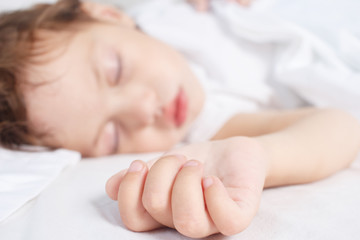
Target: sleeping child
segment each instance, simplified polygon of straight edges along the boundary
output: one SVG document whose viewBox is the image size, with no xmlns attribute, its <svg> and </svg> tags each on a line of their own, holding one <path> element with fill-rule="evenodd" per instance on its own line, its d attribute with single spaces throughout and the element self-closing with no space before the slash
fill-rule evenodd
<svg viewBox="0 0 360 240">
<path fill-rule="evenodd" d="M 135 231 L 148 231 L 162 227 L 170 227 L 189 237 L 199 238 L 218 233 L 232 235 L 243 231 L 251 222 L 258 210 L 263 189 L 287 185 L 308 183 L 325 178 L 349 166 L 356 157 L 360 148 L 360 125 L 357 119 L 344 110 L 333 108 L 316 108 L 304 103 L 295 108 L 276 108 L 276 99 L 267 82 L 273 58 L 269 49 L 243 40 L 235 41 L 224 37 L 229 30 L 222 29 L 214 19 L 207 1 L 189 1 L 203 12 L 197 12 L 185 1 L 145 1 L 149 8 L 162 4 L 168 6 L 170 11 L 160 11 L 155 14 L 165 14 L 169 21 L 161 20 L 151 26 L 151 11 L 143 11 L 142 18 L 131 17 L 116 7 L 76 0 L 61 0 L 53 4 L 41 4 L 28 9 L 0 15 L 0 142 L 3 147 L 15 149 L 23 145 L 39 145 L 51 148 L 65 148 L 78 151 L 85 157 L 95 157 L 115 154 L 165 151 L 163 156 L 150 162 L 135 160 L 129 167 L 109 179 L 105 188 L 109 197 L 117 201 L 122 220 L 129 229 Z M 163 23 L 174 23 L 174 27 L 161 29 Z M 249 4 L 249 1 L 234 1 L 233 5 Z M 187 34 L 183 40 L 180 36 L 182 29 Z M 225 44 L 214 45 L 216 39 Z M 180 18 L 188 13 L 189 18 Z"/>
</svg>

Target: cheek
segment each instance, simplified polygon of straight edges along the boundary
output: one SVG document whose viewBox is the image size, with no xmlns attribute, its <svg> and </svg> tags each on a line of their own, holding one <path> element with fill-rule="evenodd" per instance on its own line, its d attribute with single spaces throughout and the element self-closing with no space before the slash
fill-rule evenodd
<svg viewBox="0 0 360 240">
<path fill-rule="evenodd" d="M 116 128 L 114 124 L 114 123 L 111 122 L 107 124 L 106 125 L 101 133 L 97 143 L 97 151 L 100 156 L 108 155 L 114 152 L 114 150 L 116 147 L 116 140 L 115 142 L 116 134 Z"/>
</svg>

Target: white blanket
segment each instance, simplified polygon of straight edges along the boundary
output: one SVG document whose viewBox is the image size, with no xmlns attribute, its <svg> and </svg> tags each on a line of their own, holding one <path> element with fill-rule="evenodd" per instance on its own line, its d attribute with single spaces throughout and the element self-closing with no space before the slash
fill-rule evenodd
<svg viewBox="0 0 360 240">
<path fill-rule="evenodd" d="M 236 3 L 220 0 L 211 0 L 212 14 L 195 14 L 183 1 L 157 0 L 140 4 L 131 9 L 130 13 L 145 31 L 178 49 L 190 60 L 204 67 L 209 79 L 207 85 L 218 79 L 228 88 L 234 89 L 234 93 L 239 94 L 263 105 L 269 105 L 269 90 L 266 85 L 270 85 L 275 91 L 288 89 L 287 95 L 281 96 L 277 93 L 275 107 L 295 108 L 299 105 L 299 98 L 309 104 L 320 107 L 337 107 L 348 111 L 360 118 L 360 106 L 358 102 L 360 98 L 360 39 L 357 35 L 360 31 L 360 17 L 344 16 L 339 17 L 339 23 L 327 26 L 326 34 L 315 29 L 305 29 L 279 16 L 278 11 L 282 8 L 274 6 L 266 8 L 263 3 L 268 1 L 259 1 L 252 10 L 237 7 Z M 321 9 L 323 22 L 332 20 L 334 10 Z M 268 72 L 254 65 L 267 65 L 256 58 L 259 56 L 268 57 L 267 62 L 272 71 Z M 347 8 L 351 7 L 360 9 L 360 1 L 349 1 Z M 309 4 L 304 1 L 292 1 L 292 4 L 300 8 Z M 338 5 L 342 10 L 343 1 L 333 1 L 333 8 Z M 315 16 L 301 14 L 305 20 Z M 237 55 L 244 55 L 249 59 L 246 61 Z M 314 27 L 322 22 L 314 20 Z M 354 21 L 359 23 L 357 28 L 353 26 Z M 276 4 L 280 5 L 287 1 L 280 1 Z M 324 5 L 328 7 L 329 3 L 323 1 Z M 242 50 L 237 51 L 236 45 Z M 293 14 L 300 14 L 293 10 Z M 268 75 L 263 76 L 262 71 Z M 248 54 L 246 48 L 250 49 Z"/>
</svg>

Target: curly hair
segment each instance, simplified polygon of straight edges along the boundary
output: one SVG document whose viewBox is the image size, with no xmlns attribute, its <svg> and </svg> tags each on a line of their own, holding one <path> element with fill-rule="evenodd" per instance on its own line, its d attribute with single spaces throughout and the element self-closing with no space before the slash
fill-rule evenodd
<svg viewBox="0 0 360 240">
<path fill-rule="evenodd" d="M 69 27 L 81 22 L 91 22 L 93 19 L 83 11 L 79 0 L 60 0 L 56 3 L 52 4 L 38 4 L 29 9 L 7 12 L 0 14 L 0 146 L 11 149 L 18 149 L 23 145 L 40 145 L 39 137 L 30 128 L 27 118 L 26 106 L 19 86 L 27 81 L 26 80 L 23 73 L 27 63 L 34 57 L 34 47 L 36 40 L 36 31 L 41 30 L 60 31 L 69 29 Z"/>
</svg>

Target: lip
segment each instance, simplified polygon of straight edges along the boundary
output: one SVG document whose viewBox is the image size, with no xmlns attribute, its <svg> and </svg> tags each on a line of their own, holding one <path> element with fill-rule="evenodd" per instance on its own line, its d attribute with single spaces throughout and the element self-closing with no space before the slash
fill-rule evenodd
<svg viewBox="0 0 360 240">
<path fill-rule="evenodd" d="M 183 89 L 181 87 L 178 92 L 178 93 L 174 99 L 164 110 L 164 114 L 166 119 L 179 128 L 180 127 L 185 123 L 187 116 L 188 101 L 185 93 Z"/>
</svg>

